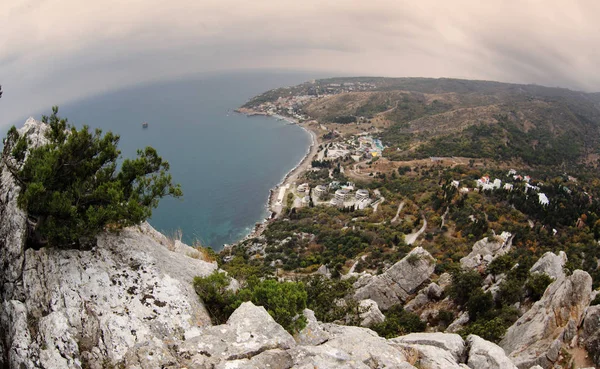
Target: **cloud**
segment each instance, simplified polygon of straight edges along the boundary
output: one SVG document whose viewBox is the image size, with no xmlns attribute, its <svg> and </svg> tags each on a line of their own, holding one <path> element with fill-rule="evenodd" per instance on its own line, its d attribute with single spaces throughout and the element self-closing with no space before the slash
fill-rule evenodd
<svg viewBox="0 0 600 369">
<path fill-rule="evenodd" d="M 600 26 L 595 20 L 600 4 L 590 1 L 490 0 L 485 2 L 424 0 L 419 1 L 377 0 L 364 1 L 336 0 L 322 1 L 258 0 L 252 1 L 230 0 L 143 0 L 131 1 L 111 0 L 95 1 L 65 0 L 10 0 L 0 3 L 0 23 L 2 27 L 0 42 L 0 80 L 6 95 L 0 100 L 0 126 L 49 106 L 139 83 L 216 71 L 252 68 L 329 71 L 339 73 L 370 75 L 474 78 L 567 87 L 591 91 L 600 90 L 600 73 L 595 70 L 600 61 Z"/>
</svg>

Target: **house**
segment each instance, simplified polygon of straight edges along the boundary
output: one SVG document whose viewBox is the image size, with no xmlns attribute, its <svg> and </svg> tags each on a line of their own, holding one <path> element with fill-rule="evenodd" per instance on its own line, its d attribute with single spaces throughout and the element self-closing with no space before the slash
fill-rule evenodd
<svg viewBox="0 0 600 369">
<path fill-rule="evenodd" d="M 459 181 L 455 180 L 454 179 L 451 183 L 452 186 L 458 189 L 459 185 Z"/>
<path fill-rule="evenodd" d="M 538 199 L 540 204 L 545 206 L 549 204 L 549 200 L 545 194 L 543 193 L 538 193 Z"/>
<path fill-rule="evenodd" d="M 513 169 L 510 169 L 508 173 L 508 176 L 515 175 L 517 174 L 517 171 Z"/>
<path fill-rule="evenodd" d="M 523 177 L 523 180 L 527 183 L 529 183 L 531 179 L 531 177 L 526 175 L 526 176 Z"/>
<path fill-rule="evenodd" d="M 503 188 L 505 189 L 503 190 L 512 191 L 513 189 L 513 184 L 507 183 L 506 183 Z"/>
<path fill-rule="evenodd" d="M 501 186 L 502 181 L 499 179 L 495 179 L 493 182 L 493 186 L 495 189 L 499 189 Z"/>
<path fill-rule="evenodd" d="M 469 192 L 470 191 L 469 188 L 465 187 L 463 187 L 459 189 L 459 193 L 464 194 Z"/>
<path fill-rule="evenodd" d="M 484 187 L 484 185 L 488 185 L 489 183 L 489 178 L 488 176 L 484 176 L 477 180 L 477 187 Z M 485 188 L 484 189 L 485 191 Z"/>
</svg>

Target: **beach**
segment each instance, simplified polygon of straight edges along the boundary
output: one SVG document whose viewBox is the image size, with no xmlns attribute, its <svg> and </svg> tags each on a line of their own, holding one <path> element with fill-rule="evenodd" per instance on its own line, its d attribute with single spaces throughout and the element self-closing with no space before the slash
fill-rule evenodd
<svg viewBox="0 0 600 369">
<path fill-rule="evenodd" d="M 290 186 L 297 181 L 302 174 L 309 169 L 318 152 L 320 141 L 317 134 L 318 124 L 315 120 L 301 123 L 290 117 L 269 114 L 262 112 L 255 111 L 250 109 L 240 108 L 235 112 L 249 116 L 260 115 L 266 115 L 277 119 L 281 119 L 297 125 L 308 133 L 311 138 L 311 143 L 305 155 L 298 164 L 287 173 L 279 184 L 272 189 L 270 191 L 266 205 L 270 213 L 270 216 L 256 225 L 250 233 L 236 244 L 240 243 L 248 239 L 258 237 L 264 232 L 270 221 L 276 219 L 280 216 L 283 209 L 283 205 L 278 203 L 277 198 L 281 187 Z"/>
</svg>

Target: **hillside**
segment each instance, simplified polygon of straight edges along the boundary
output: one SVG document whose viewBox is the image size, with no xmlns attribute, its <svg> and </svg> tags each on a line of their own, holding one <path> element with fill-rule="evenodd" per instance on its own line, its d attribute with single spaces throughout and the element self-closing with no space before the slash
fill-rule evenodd
<svg viewBox="0 0 600 369">
<path fill-rule="evenodd" d="M 301 114 L 335 126 L 351 123 L 363 130 L 378 129 L 385 145 L 390 148 L 383 154 L 393 160 L 404 160 L 434 156 L 459 156 L 521 162 L 528 165 L 569 165 L 580 164 L 597 165 L 600 137 L 600 95 L 534 85 L 523 85 L 494 82 L 450 79 L 356 77 L 358 78 L 336 78 L 314 81 L 297 86 L 272 90 L 249 101 L 245 106 L 254 107 L 259 104 L 291 96 L 312 96 L 312 98 L 293 106 Z"/>
</svg>

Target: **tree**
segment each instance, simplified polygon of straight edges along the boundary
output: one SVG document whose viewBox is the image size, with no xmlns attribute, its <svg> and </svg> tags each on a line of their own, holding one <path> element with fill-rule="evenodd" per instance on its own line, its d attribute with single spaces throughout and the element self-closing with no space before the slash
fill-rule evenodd
<svg viewBox="0 0 600 369">
<path fill-rule="evenodd" d="M 104 134 L 98 129 L 91 133 L 87 125 L 79 130 L 67 123 L 66 119 L 58 117 L 58 108 L 54 107 L 50 117 L 43 116 L 42 122 L 48 125 L 46 136 L 47 144 L 28 151 L 28 136 L 19 134 L 13 126 L 10 130 L 5 142 L 15 160 L 8 166 L 21 187 L 18 204 L 27 214 L 30 221 L 28 240 L 30 246 L 37 247 L 47 245 L 59 247 L 80 247 L 92 243 L 98 233 L 105 229 L 118 229 L 140 223 L 149 217 L 161 198 L 165 196 L 182 197 L 180 186 L 172 183 L 172 176 L 168 174 L 169 164 L 160 157 L 152 146 L 138 152 L 137 159 L 124 159 L 117 170 L 120 152 L 117 148 L 119 137 L 111 132 Z"/>
</svg>

